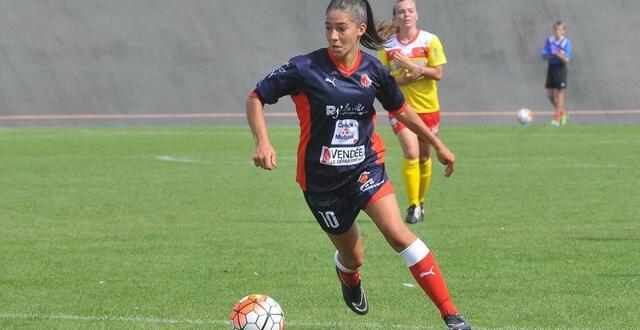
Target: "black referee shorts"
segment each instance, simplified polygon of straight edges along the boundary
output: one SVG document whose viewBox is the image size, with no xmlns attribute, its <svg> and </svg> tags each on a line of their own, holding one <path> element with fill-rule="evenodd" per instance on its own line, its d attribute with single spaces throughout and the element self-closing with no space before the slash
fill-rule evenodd
<svg viewBox="0 0 640 330">
<path fill-rule="evenodd" d="M 566 64 L 562 63 L 550 63 L 548 69 L 546 82 L 545 87 L 548 89 L 565 89 L 567 85 L 567 68 Z"/>
</svg>

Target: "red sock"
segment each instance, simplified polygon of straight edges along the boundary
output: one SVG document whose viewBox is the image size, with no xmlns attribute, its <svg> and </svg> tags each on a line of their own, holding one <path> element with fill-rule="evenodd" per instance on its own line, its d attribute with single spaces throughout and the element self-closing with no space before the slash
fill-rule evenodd
<svg viewBox="0 0 640 330">
<path fill-rule="evenodd" d="M 334 254 L 334 262 L 338 271 L 341 281 L 350 287 L 353 288 L 359 284 L 361 280 L 360 279 L 360 273 L 359 269 L 352 270 L 343 265 L 340 261 L 339 257 L 339 253 L 337 250 Z"/>
<path fill-rule="evenodd" d="M 340 275 L 341 280 L 351 288 L 353 288 L 359 284 L 361 280 L 360 277 L 360 271 L 358 270 L 352 273 L 348 273 L 341 270 L 338 270 Z"/>
<path fill-rule="evenodd" d="M 440 272 L 439 268 L 435 259 L 431 253 L 428 253 L 428 255 L 418 262 L 409 268 L 416 281 L 425 292 L 440 311 L 443 318 L 448 315 L 453 314 L 459 314 L 459 313 L 450 296 L 444 278 Z"/>
</svg>

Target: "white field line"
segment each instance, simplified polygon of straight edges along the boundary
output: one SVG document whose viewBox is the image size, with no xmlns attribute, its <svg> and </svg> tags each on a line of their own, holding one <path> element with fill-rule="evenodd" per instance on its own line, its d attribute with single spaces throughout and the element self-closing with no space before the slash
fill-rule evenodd
<svg viewBox="0 0 640 330">
<path fill-rule="evenodd" d="M 30 319 L 56 321 L 94 321 L 117 322 L 145 323 L 156 324 L 173 324 L 177 325 L 181 324 L 194 325 L 218 325 L 229 326 L 229 320 L 209 320 L 187 319 L 170 319 L 153 317 L 137 316 L 112 316 L 108 315 L 98 316 L 86 316 L 63 314 L 44 314 L 28 313 L 0 312 L 0 319 L 5 319 L 26 320 Z M 441 329 L 442 325 L 429 326 L 431 327 L 415 325 L 414 326 L 394 324 L 388 324 L 371 321 L 347 322 L 342 321 L 322 322 L 286 321 L 286 326 L 301 327 L 306 327 L 326 329 L 350 329 L 354 327 L 363 327 L 371 329 Z M 544 330 L 553 328 L 535 327 L 474 327 L 475 329 L 500 330 Z M 571 330 L 576 330 L 584 328 L 568 327 L 562 329 Z"/>
<path fill-rule="evenodd" d="M 35 319 L 42 320 L 65 321 L 113 321 L 132 322 L 143 323 L 166 324 L 215 324 L 226 325 L 230 323 L 228 321 L 214 320 L 170 319 L 136 316 L 111 316 L 107 315 L 99 316 L 83 316 L 77 315 L 57 314 L 45 315 L 41 314 L 25 313 L 0 312 L 0 318 L 9 319 Z"/>
<path fill-rule="evenodd" d="M 229 320 L 209 320 L 187 319 L 169 319 L 153 317 L 137 316 L 111 316 L 107 315 L 99 316 L 86 316 L 62 314 L 51 314 L 51 315 L 28 313 L 0 312 L 0 319 L 13 319 L 26 320 L 31 319 L 57 321 L 90 321 L 123 322 L 161 324 L 179 324 L 202 325 L 229 325 Z M 345 322 L 341 321 L 327 322 L 286 321 L 287 326 L 292 326 L 333 329 L 348 329 L 357 326 L 362 326 L 373 329 L 439 329 L 442 327 L 429 327 L 388 324 L 368 321 L 356 322 Z"/>
<path fill-rule="evenodd" d="M 189 157 L 173 156 L 163 155 L 159 155 L 154 158 L 157 160 L 168 162 L 190 163 L 203 164 L 208 164 L 212 162 L 194 159 Z"/>
<path fill-rule="evenodd" d="M 152 119 L 223 119 L 246 118 L 244 113 L 150 113 L 146 114 L 54 114 L 32 115 L 0 115 L 0 121 L 21 121 L 58 120 L 124 120 L 129 119 L 133 120 Z M 516 111 L 450 111 L 444 110 L 441 115 L 445 117 L 450 116 L 487 117 L 494 116 L 514 116 Z M 588 116 L 592 115 L 596 116 L 601 115 L 640 115 L 640 109 L 629 109 L 627 110 L 569 110 L 570 115 Z M 295 112 L 271 112 L 265 111 L 265 117 L 296 118 Z M 553 111 L 536 111 L 535 115 L 554 115 Z"/>
</svg>

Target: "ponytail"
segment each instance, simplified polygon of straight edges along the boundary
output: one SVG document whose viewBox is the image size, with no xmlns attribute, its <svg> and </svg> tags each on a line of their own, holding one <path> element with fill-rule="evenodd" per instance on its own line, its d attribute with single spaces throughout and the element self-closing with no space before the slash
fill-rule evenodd
<svg viewBox="0 0 640 330">
<path fill-rule="evenodd" d="M 357 24 L 366 24 L 367 28 L 364 34 L 360 39 L 360 43 L 365 47 L 372 50 L 377 50 L 382 49 L 389 38 L 384 38 L 380 36 L 376 22 L 370 5 L 368 0 L 331 0 L 326 12 L 333 10 L 342 10 L 351 15 Z"/>
<path fill-rule="evenodd" d="M 362 37 L 360 43 L 365 47 L 372 50 L 378 50 L 383 48 L 385 43 L 389 39 L 385 39 L 380 36 L 376 27 L 376 23 L 375 19 L 373 15 L 372 9 L 368 1 L 369 0 L 361 0 L 366 4 L 367 18 L 366 26 L 367 24 L 367 29 L 365 33 Z"/>
</svg>

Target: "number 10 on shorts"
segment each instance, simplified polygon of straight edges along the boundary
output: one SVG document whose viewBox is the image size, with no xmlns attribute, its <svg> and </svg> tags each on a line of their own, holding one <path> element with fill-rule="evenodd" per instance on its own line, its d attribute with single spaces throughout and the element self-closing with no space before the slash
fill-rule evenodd
<svg viewBox="0 0 640 330">
<path fill-rule="evenodd" d="M 318 211 L 325 223 L 328 228 L 338 228 L 339 224 L 336 216 L 334 212 L 335 211 L 325 211 L 327 212 Z"/>
</svg>

